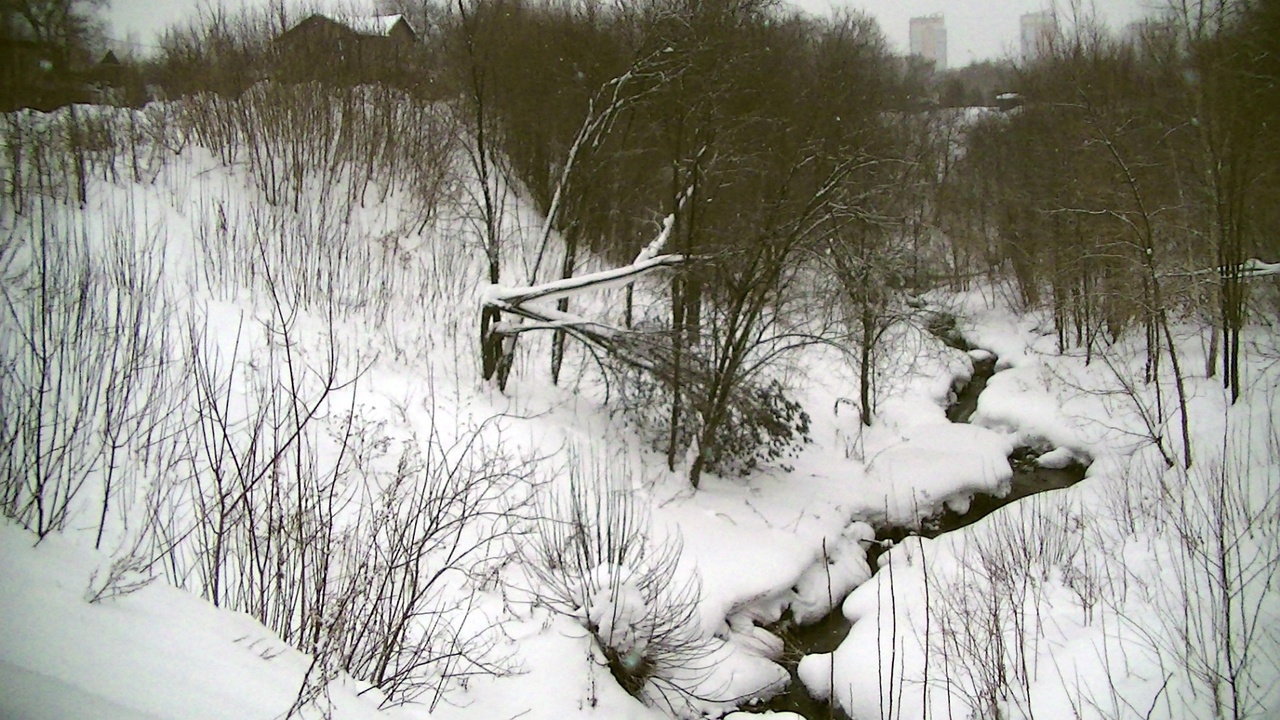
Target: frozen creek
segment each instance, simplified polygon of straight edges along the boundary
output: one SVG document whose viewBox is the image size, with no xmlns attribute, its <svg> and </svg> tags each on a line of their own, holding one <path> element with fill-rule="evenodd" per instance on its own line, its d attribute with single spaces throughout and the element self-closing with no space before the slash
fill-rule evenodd
<svg viewBox="0 0 1280 720">
<path fill-rule="evenodd" d="M 949 509 L 940 514 L 922 520 L 919 528 L 888 526 L 877 528 L 876 539 L 891 544 L 913 534 L 933 538 L 974 523 L 1000 508 L 1033 494 L 1068 487 L 1083 479 L 1087 468 L 1077 462 L 1060 469 L 1043 468 L 1035 463 L 1036 452 L 1030 448 L 1017 448 L 1009 459 L 1014 473 L 1009 493 L 1002 498 L 982 493 L 975 495 L 966 513 L 957 513 Z M 841 612 L 841 602 L 836 602 L 832 611 L 817 622 L 797 627 L 786 618 L 767 629 L 783 638 L 785 648 L 781 661 L 791 675 L 791 682 L 786 692 L 753 710 L 794 712 L 810 720 L 847 720 L 847 716 L 839 707 L 811 697 L 797 676 L 796 669 L 801 658 L 809 654 L 832 652 L 845 638 L 851 625 Z M 975 361 L 972 379 L 957 390 L 955 401 L 947 408 L 947 418 L 954 423 L 966 423 L 977 408 L 979 396 L 995 372 L 996 358 Z M 868 549 L 868 562 L 874 574 L 878 559 L 885 549 L 884 545 L 871 545 Z M 948 343 L 963 350 L 970 350 L 960 342 L 946 337 Z"/>
</svg>

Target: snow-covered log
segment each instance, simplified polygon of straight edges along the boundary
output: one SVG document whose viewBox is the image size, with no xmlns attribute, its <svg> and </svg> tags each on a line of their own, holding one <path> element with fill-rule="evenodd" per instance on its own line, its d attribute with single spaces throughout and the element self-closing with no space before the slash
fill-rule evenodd
<svg viewBox="0 0 1280 720">
<path fill-rule="evenodd" d="M 534 330 L 549 330 L 565 332 L 583 342 L 596 347 L 632 366 L 659 374 L 665 363 L 653 360 L 654 353 L 638 349 L 652 345 L 641 338 L 641 333 L 604 324 L 543 305 L 528 305 L 534 301 L 561 301 L 585 291 L 608 289 L 627 286 L 641 276 L 659 268 L 678 266 L 690 259 L 682 254 L 661 254 L 670 239 L 675 223 L 675 214 L 669 214 L 664 219 L 657 235 L 629 265 L 575 277 L 570 277 L 525 287 L 512 287 L 495 284 L 483 286 L 480 293 L 481 305 L 486 313 L 508 313 L 530 321 L 526 323 L 495 322 L 481 330 L 486 338 L 504 337 L 508 339 L 503 354 L 509 358 L 511 343 L 518 334 Z M 679 199 L 680 207 L 684 206 L 694 190 L 691 186 Z"/>
<path fill-rule="evenodd" d="M 665 363 L 646 350 L 652 350 L 651 344 L 643 341 L 642 334 L 635 331 L 616 327 L 538 304 L 510 304 L 499 300 L 491 301 L 490 306 L 529 321 L 522 323 L 498 323 L 490 329 L 495 334 L 510 336 L 533 330 L 560 330 L 591 346 L 598 348 L 630 366 L 656 374 L 662 374 Z"/>
<path fill-rule="evenodd" d="M 1268 263 L 1256 258 L 1250 258 L 1235 266 L 1222 266 L 1215 268 L 1199 269 L 1186 272 L 1172 272 L 1164 274 L 1169 277 L 1193 277 L 1216 276 L 1220 278 L 1232 277 L 1244 280 L 1261 278 L 1280 275 L 1280 262 L 1274 263 Z"/>
<path fill-rule="evenodd" d="M 1267 263 L 1255 258 L 1252 258 L 1242 263 L 1239 268 L 1239 277 L 1246 278 L 1251 278 L 1280 275 L 1280 263 Z"/>
<path fill-rule="evenodd" d="M 555 300 L 570 297 L 586 290 L 615 288 L 623 286 L 644 274 L 658 268 L 678 265 L 685 262 L 685 256 L 669 254 L 642 260 L 624 267 L 611 269 L 576 277 L 566 278 L 526 287 L 516 288 L 498 285 L 489 285 L 482 292 L 483 303 L 489 305 L 507 304 L 516 305 L 535 300 Z"/>
</svg>

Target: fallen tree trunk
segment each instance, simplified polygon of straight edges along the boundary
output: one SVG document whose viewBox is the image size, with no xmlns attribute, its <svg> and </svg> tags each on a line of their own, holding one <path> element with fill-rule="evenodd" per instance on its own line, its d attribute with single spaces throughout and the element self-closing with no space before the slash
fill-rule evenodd
<svg viewBox="0 0 1280 720">
<path fill-rule="evenodd" d="M 685 256 L 672 254 L 639 260 L 630 265 L 580 276 L 566 278 L 528 287 L 516 288 L 494 285 L 489 286 L 485 293 L 484 304 L 494 306 L 499 304 L 518 305 L 535 300 L 555 300 L 571 297 L 587 290 L 612 288 L 625 286 L 644 274 L 658 268 L 679 265 L 686 261 Z"/>
<path fill-rule="evenodd" d="M 513 342 L 495 342 L 499 338 L 511 339 L 522 333 L 537 330 L 563 331 L 589 346 L 600 350 L 630 366 L 656 374 L 664 379 L 664 363 L 659 358 L 661 351 L 650 341 L 649 334 L 592 320 L 540 304 L 534 301 L 552 302 L 586 292 L 627 286 L 640 277 L 661 268 L 680 266 L 690 259 L 681 254 L 661 254 L 672 232 L 675 214 L 666 217 L 657 236 L 629 265 L 526 287 L 509 287 L 491 283 L 481 293 L 482 315 L 494 317 L 507 313 L 532 322 L 494 322 L 484 327 L 487 334 L 482 339 L 482 353 L 499 349 L 503 356 L 494 361 L 498 367 L 510 367 Z"/>
</svg>

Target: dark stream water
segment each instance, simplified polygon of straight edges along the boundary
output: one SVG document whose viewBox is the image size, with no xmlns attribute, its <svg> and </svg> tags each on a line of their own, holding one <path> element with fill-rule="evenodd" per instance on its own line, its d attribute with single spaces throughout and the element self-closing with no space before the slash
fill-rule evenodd
<svg viewBox="0 0 1280 720">
<path fill-rule="evenodd" d="M 998 509 L 1027 496 L 1048 490 L 1065 488 L 1083 479 L 1087 467 L 1074 463 L 1062 469 L 1042 468 L 1035 464 L 1036 450 L 1019 447 L 1009 458 L 1014 471 L 1010 492 L 1002 498 L 980 493 L 975 495 L 968 510 L 963 514 L 948 510 L 922 521 L 920 528 L 892 527 L 877 528 L 877 539 L 898 542 L 912 534 L 932 538 L 974 523 Z M 839 708 L 811 697 L 796 674 L 796 668 L 803 655 L 832 652 L 846 637 L 851 624 L 844 618 L 838 602 L 833 611 L 817 622 L 797 627 L 788 616 L 768 628 L 784 640 L 784 654 L 781 661 L 791 675 L 791 683 L 785 692 L 756 709 L 794 712 L 810 720 L 848 720 L 848 716 Z M 995 358 L 975 362 L 973 378 L 957 391 L 955 401 L 948 407 L 947 416 L 951 422 L 967 422 L 976 410 L 979 396 L 995 372 Z M 868 560 L 873 572 L 885 547 L 873 545 L 868 550 Z M 947 343 L 962 350 L 972 349 L 954 336 L 942 336 Z"/>
</svg>

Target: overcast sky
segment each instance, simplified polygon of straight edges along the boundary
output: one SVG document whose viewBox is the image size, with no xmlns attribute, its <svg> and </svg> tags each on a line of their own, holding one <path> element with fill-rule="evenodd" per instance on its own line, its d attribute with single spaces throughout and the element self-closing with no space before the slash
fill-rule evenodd
<svg viewBox="0 0 1280 720">
<path fill-rule="evenodd" d="M 789 0 L 812 14 L 826 15 L 833 6 L 848 6 L 861 9 L 877 19 L 883 31 L 897 52 L 907 52 L 909 19 L 916 16 L 943 12 L 947 29 L 949 67 L 961 67 L 973 61 L 998 58 L 1017 51 L 1019 16 L 1025 13 L 1044 9 L 1053 0 Z M 130 41 L 145 46 L 154 45 L 159 34 L 165 27 L 181 21 L 194 12 L 202 0 L 110 0 L 107 16 L 109 36 L 118 41 Z M 1121 28 L 1141 16 L 1156 0 L 1094 0 L 1099 15 L 1113 28 Z M 263 0 L 221 0 L 230 8 L 243 2 L 256 3 Z"/>
<path fill-rule="evenodd" d="M 1022 14 L 1053 8 L 1053 0 L 789 0 L 813 14 L 826 15 L 833 6 L 847 6 L 861 9 L 877 19 L 883 32 L 898 53 L 907 53 L 909 20 L 913 17 L 943 13 L 947 32 L 948 67 L 956 68 L 978 61 L 1018 55 L 1019 19 Z M 1119 29 L 1145 15 L 1157 0 L 1094 0 L 1093 4 L 1100 18 L 1113 28 Z"/>
</svg>

